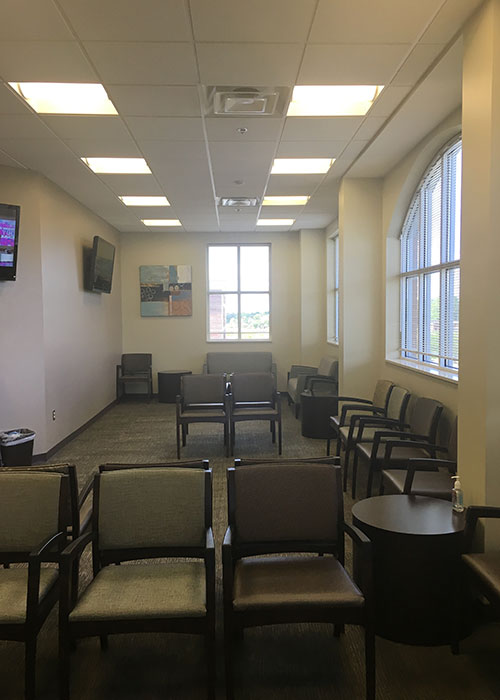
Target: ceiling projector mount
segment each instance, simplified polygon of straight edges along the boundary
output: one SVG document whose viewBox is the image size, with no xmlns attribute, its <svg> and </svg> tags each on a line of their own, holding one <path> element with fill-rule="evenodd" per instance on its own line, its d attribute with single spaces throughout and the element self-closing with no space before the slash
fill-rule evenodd
<svg viewBox="0 0 500 700">
<path fill-rule="evenodd" d="M 290 93 L 290 87 L 243 87 L 221 86 L 209 86 L 205 88 L 206 111 L 207 115 L 228 116 L 282 116 Z"/>
</svg>

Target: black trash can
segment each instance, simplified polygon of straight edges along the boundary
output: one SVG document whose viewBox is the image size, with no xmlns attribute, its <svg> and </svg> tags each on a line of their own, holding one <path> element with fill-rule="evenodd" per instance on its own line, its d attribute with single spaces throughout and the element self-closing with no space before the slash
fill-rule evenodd
<svg viewBox="0 0 500 700">
<path fill-rule="evenodd" d="M 329 421 L 330 416 L 337 415 L 338 397 L 331 395 L 315 395 L 308 391 L 301 392 L 301 432 L 302 436 L 311 438 L 326 439 L 332 438 L 334 434 Z"/>
<path fill-rule="evenodd" d="M 32 464 L 32 459 L 34 440 L 36 433 L 29 429 L 23 427 L 18 429 L 0 432 L 0 447 L 1 461 L 3 466 L 28 466 Z"/>
</svg>

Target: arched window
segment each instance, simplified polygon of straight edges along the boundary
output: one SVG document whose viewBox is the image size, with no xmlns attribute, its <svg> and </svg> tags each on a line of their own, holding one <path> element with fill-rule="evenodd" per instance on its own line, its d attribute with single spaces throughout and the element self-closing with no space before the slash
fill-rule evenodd
<svg viewBox="0 0 500 700">
<path fill-rule="evenodd" d="M 462 155 L 461 139 L 457 139 L 443 149 L 429 167 L 419 185 L 409 208 L 401 233 L 401 357 L 443 369 L 458 372 L 458 353 L 460 281 L 460 242 Z"/>
</svg>

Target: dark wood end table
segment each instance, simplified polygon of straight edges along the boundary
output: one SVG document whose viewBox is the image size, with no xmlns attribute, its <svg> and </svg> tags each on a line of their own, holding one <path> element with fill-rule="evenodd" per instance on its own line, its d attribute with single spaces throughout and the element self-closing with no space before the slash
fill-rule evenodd
<svg viewBox="0 0 500 700">
<path fill-rule="evenodd" d="M 176 403 L 176 397 L 180 392 L 180 382 L 181 376 L 193 374 L 191 370 L 167 370 L 158 372 L 158 400 L 162 403 Z"/>
</svg>

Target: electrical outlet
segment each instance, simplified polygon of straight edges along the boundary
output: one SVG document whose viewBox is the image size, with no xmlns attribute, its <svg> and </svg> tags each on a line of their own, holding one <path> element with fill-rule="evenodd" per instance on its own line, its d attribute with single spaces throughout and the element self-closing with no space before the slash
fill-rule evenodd
<svg viewBox="0 0 500 700">
<path fill-rule="evenodd" d="M 52 412 L 52 420 L 55 421 L 56 419 L 56 412 L 54 409 Z"/>
</svg>

